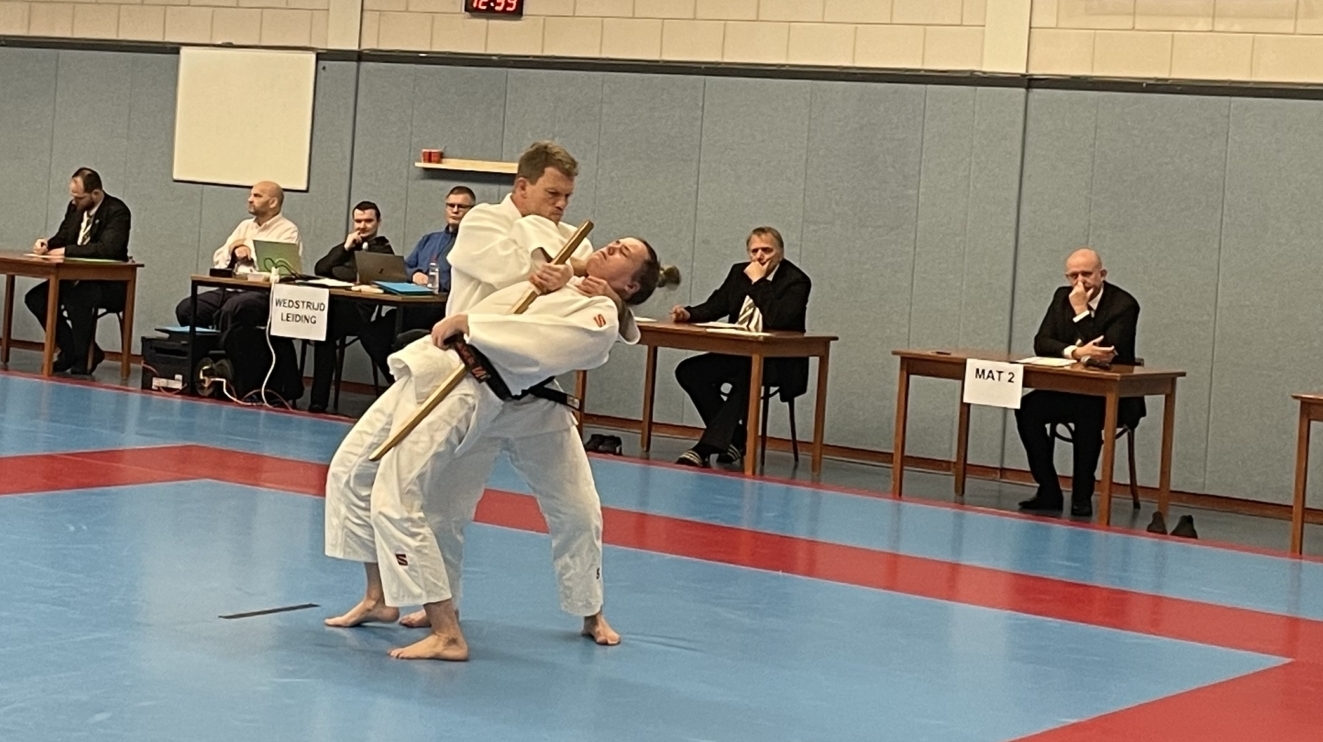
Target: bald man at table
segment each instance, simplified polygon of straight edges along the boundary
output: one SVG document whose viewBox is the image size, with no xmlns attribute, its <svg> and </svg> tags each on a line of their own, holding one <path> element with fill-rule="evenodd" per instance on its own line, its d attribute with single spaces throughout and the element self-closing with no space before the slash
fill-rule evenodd
<svg viewBox="0 0 1323 742">
<path fill-rule="evenodd" d="M 1034 352 L 1040 356 L 1069 358 L 1088 365 L 1135 364 L 1136 332 L 1140 306 L 1132 295 L 1106 280 L 1108 274 L 1099 255 L 1091 249 L 1081 248 L 1067 258 L 1065 277 L 1068 284 L 1057 289 L 1034 341 Z M 1038 390 L 1025 395 L 1016 414 L 1017 427 L 1038 489 L 1034 497 L 1018 504 L 1022 511 L 1061 513 L 1064 499 L 1054 464 L 1054 427 L 1059 424 L 1071 424 L 1074 453 L 1071 512 L 1072 516 L 1091 517 L 1096 470 L 1102 447 L 1105 405 L 1104 397 Z M 1146 413 L 1143 398 L 1120 399 L 1117 423 L 1133 428 Z"/>
</svg>

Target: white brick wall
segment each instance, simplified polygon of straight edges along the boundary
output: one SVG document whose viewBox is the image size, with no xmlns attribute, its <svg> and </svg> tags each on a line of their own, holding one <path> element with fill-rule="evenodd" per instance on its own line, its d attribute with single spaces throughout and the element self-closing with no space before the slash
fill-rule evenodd
<svg viewBox="0 0 1323 742">
<path fill-rule="evenodd" d="M 525 18 L 520 21 L 470 19 L 459 13 L 459 0 L 448 4 L 430 0 L 366 0 L 362 44 L 364 49 L 453 51 L 478 53 L 594 57 L 626 59 L 850 66 L 898 66 L 964 70 L 980 68 L 983 26 L 988 0 L 526 0 Z M 424 31 L 431 28 L 431 37 L 424 40 Z"/>
<path fill-rule="evenodd" d="M 460 14 L 462 0 L 362 0 L 360 49 L 658 60 L 958 70 L 1011 70 L 1025 63 L 1025 9 L 1029 14 L 1026 71 L 1041 74 L 1282 82 L 1323 82 L 1323 0 L 527 0 L 523 20 L 488 20 Z M 330 14 L 352 25 L 331 24 L 352 49 L 360 0 L 169 0 L 111 1 L 0 0 L 0 35 L 326 48 Z"/>
<path fill-rule="evenodd" d="M 114 2 L 16 2 L 0 0 L 0 35 L 213 44 L 230 43 L 237 45 L 324 48 L 327 43 L 328 0 L 144 0 L 139 4 L 118 4 Z"/>
<path fill-rule="evenodd" d="M 1323 0 L 1034 0 L 1031 25 L 1029 71 L 1033 73 L 1152 78 L 1165 78 L 1275 82 L 1323 82 Z"/>
</svg>

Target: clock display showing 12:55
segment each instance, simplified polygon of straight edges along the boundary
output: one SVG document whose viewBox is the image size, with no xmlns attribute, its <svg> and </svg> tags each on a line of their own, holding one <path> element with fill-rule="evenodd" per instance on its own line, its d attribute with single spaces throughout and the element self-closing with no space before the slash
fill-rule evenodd
<svg viewBox="0 0 1323 742">
<path fill-rule="evenodd" d="M 472 14 L 523 17 L 523 0 L 464 0 L 464 12 Z"/>
</svg>

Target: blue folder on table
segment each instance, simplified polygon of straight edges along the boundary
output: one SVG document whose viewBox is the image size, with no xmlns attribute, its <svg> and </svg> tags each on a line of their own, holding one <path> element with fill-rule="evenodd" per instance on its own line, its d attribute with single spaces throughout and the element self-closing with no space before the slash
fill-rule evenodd
<svg viewBox="0 0 1323 742">
<path fill-rule="evenodd" d="M 421 286 L 408 282 L 400 282 L 376 281 L 375 284 L 386 292 L 403 296 L 424 296 L 433 294 L 432 290 L 425 286 Z"/>
</svg>

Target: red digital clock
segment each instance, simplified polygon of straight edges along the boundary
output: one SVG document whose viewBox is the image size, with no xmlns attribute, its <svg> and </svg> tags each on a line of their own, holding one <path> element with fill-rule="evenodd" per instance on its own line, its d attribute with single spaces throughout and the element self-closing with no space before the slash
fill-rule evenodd
<svg viewBox="0 0 1323 742">
<path fill-rule="evenodd" d="M 490 15 L 508 17 L 523 17 L 523 0 L 465 0 L 464 7 L 465 12 L 471 14 Z"/>
</svg>

